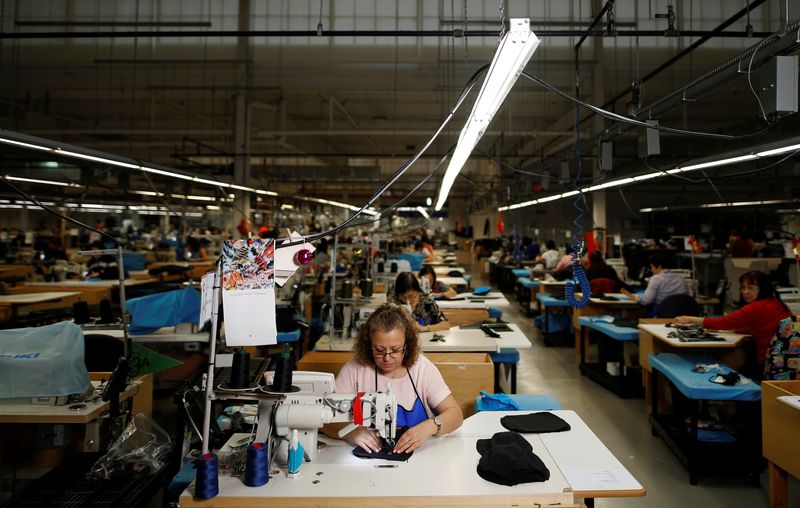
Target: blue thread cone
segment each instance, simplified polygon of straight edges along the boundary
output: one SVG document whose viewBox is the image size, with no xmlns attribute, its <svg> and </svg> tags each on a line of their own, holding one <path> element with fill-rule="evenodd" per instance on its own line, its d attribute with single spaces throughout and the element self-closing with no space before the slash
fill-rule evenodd
<svg viewBox="0 0 800 508">
<path fill-rule="evenodd" d="M 288 468 L 289 474 L 297 474 L 304 461 L 304 448 L 299 441 L 297 430 L 293 430 L 288 456 Z"/>
</svg>

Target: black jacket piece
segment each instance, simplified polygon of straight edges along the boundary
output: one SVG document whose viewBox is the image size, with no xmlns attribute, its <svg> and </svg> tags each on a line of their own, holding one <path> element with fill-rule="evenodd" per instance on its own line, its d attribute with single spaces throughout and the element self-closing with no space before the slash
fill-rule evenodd
<svg viewBox="0 0 800 508">
<path fill-rule="evenodd" d="M 546 433 L 567 431 L 571 429 L 570 425 L 561 418 L 554 414 L 549 412 L 538 412 L 524 415 L 512 416 L 506 416 L 500 419 L 503 427 L 509 430 L 522 433 Z"/>
<path fill-rule="evenodd" d="M 522 483 L 547 481 L 550 476 L 550 472 L 539 457 L 533 453 L 530 443 L 520 435 L 514 432 L 501 432 L 493 435 L 491 439 L 482 439 L 477 441 L 476 446 L 477 450 L 481 455 L 477 468 L 478 475 L 485 480 L 502 485 L 512 486 Z"/>
</svg>

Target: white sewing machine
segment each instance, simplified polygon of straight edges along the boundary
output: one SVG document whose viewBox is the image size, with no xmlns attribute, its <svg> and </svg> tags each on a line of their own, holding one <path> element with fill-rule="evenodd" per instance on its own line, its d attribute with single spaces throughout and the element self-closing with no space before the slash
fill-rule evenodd
<svg viewBox="0 0 800 508">
<path fill-rule="evenodd" d="M 292 384 L 301 389 L 295 392 L 282 394 L 283 398 L 276 400 L 263 400 L 259 402 L 256 442 L 266 442 L 271 435 L 278 437 L 276 459 L 280 465 L 288 464 L 289 439 L 294 429 L 298 430 L 299 440 L 305 450 L 308 460 L 312 462 L 317 459 L 317 445 L 319 429 L 325 424 L 339 422 L 351 422 L 341 430 L 338 435 L 342 436 L 361 426 L 376 430 L 381 437 L 392 441 L 396 435 L 396 425 L 397 405 L 396 395 L 389 386 L 386 392 L 346 393 L 335 393 L 335 377 L 329 373 L 302 371 L 294 371 Z M 272 372 L 266 372 L 266 386 L 272 385 Z"/>
</svg>

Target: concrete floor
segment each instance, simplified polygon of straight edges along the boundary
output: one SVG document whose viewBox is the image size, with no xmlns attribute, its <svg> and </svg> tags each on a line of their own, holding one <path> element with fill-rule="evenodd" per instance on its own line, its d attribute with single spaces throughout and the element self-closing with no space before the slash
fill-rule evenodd
<svg viewBox="0 0 800 508">
<path fill-rule="evenodd" d="M 517 375 L 518 393 L 544 392 L 554 395 L 564 408 L 576 411 L 595 433 L 646 489 L 648 495 L 640 498 L 596 499 L 596 507 L 653 508 L 726 508 L 741 507 L 756 508 L 768 506 L 767 477 L 766 471 L 761 476 L 761 488 L 752 487 L 744 476 L 730 478 L 701 476 L 697 486 L 690 485 L 687 471 L 659 438 L 651 436 L 650 427 L 643 398 L 623 399 L 580 374 L 573 347 L 544 347 L 539 330 L 533 326 L 533 319 L 526 316 L 518 305 L 512 305 L 512 309 L 504 310 L 504 320 L 519 324 L 533 342 L 533 348 L 520 350 L 521 357 Z M 800 481 L 790 480 L 789 508 L 800 508 Z M 510 300 L 516 304 L 512 294 L 507 294 Z"/>
</svg>

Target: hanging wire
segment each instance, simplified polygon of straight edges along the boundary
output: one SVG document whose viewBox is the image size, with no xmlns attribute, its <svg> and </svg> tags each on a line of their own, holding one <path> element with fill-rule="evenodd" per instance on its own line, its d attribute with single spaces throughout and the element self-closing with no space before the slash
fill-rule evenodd
<svg viewBox="0 0 800 508">
<path fill-rule="evenodd" d="M 548 90 L 555 93 L 579 106 L 586 108 L 607 119 L 640 127 L 687 136 L 731 141 L 753 137 L 765 134 L 769 131 L 771 124 L 761 130 L 749 133 L 738 135 L 730 135 L 680 129 L 668 127 L 661 125 L 654 125 L 615 113 L 590 104 L 568 94 L 540 78 L 524 71 L 520 74 Z"/>
</svg>

